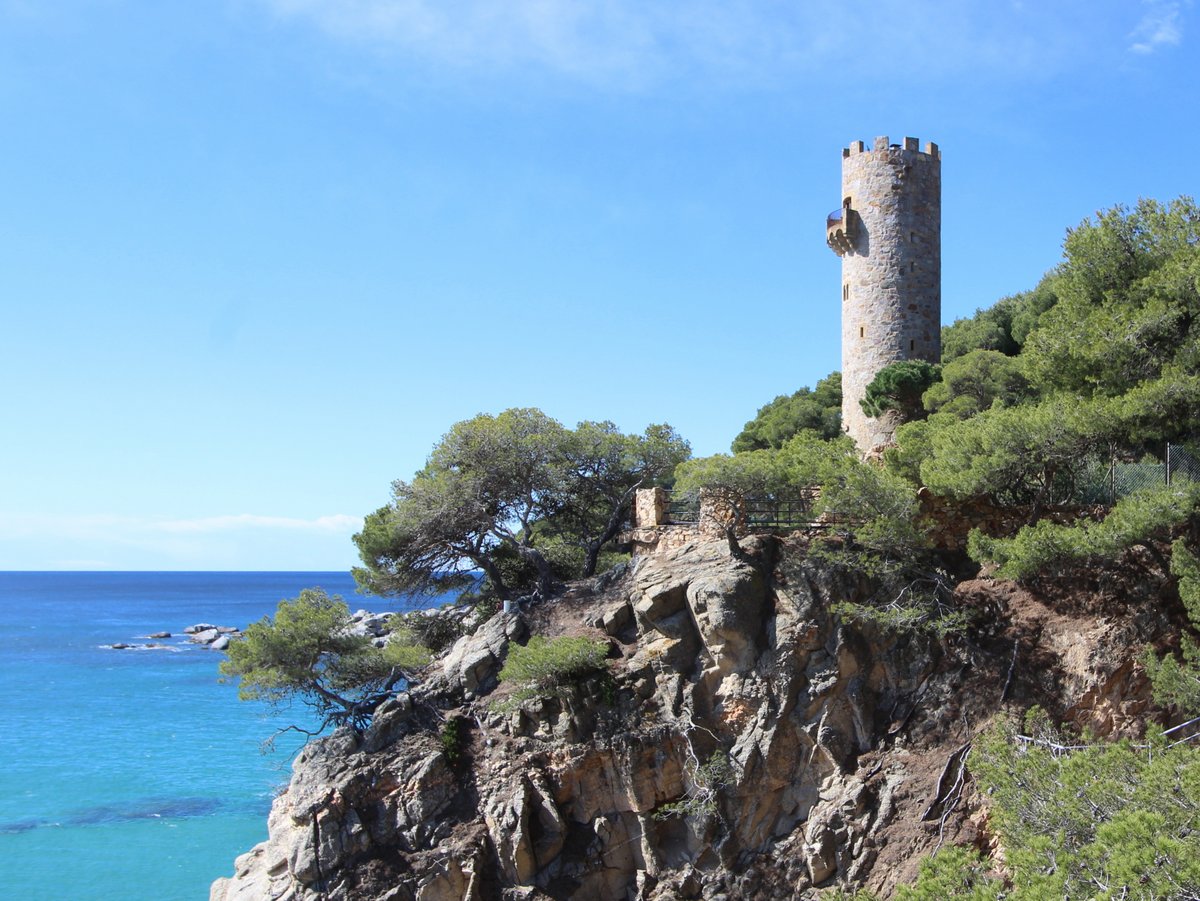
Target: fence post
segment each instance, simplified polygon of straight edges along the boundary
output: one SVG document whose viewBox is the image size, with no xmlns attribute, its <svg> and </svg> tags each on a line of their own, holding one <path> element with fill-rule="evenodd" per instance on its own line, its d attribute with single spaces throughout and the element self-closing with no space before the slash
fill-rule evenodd
<svg viewBox="0 0 1200 901">
<path fill-rule="evenodd" d="M 1171 444 L 1169 441 L 1166 445 L 1165 458 L 1165 484 L 1169 487 L 1171 483 Z"/>
<path fill-rule="evenodd" d="M 636 490 L 634 506 L 634 525 L 638 528 L 649 528 L 664 525 L 667 518 L 666 514 L 668 501 L 666 489 L 659 487 Z"/>
<path fill-rule="evenodd" d="M 716 492 L 701 488 L 699 501 L 700 505 L 699 519 L 701 528 L 711 531 L 724 532 L 728 526 L 737 524 L 742 517 L 745 504 L 744 499 L 732 497 L 722 492 Z"/>
</svg>

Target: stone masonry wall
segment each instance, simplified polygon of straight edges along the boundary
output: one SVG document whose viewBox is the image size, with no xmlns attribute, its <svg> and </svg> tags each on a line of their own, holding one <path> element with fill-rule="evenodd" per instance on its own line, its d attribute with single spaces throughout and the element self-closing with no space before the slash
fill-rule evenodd
<svg viewBox="0 0 1200 901">
<path fill-rule="evenodd" d="M 874 375 L 888 364 L 904 360 L 940 361 L 940 195 L 940 150 L 931 142 L 921 151 L 915 138 L 906 137 L 901 145 L 889 145 L 887 137 L 879 137 L 870 151 L 858 140 L 843 151 L 842 195 L 849 199 L 855 232 L 850 250 L 842 255 L 842 352 L 843 426 L 864 453 L 891 440 L 894 423 L 867 418 L 858 404 Z"/>
</svg>

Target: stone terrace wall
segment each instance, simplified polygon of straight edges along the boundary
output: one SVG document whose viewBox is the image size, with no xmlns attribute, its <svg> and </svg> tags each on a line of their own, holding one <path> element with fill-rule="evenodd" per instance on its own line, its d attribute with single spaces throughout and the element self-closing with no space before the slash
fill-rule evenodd
<svg viewBox="0 0 1200 901">
<path fill-rule="evenodd" d="M 969 533 L 974 527 L 991 536 L 1011 536 L 1029 521 L 1032 511 L 1032 507 L 1003 507 L 983 501 L 960 502 L 952 499 L 936 496 L 923 487 L 918 493 L 922 514 L 930 524 L 934 546 L 941 549 L 954 551 L 965 550 Z M 1107 507 L 1094 506 L 1058 506 L 1043 508 L 1040 518 L 1065 525 L 1083 519 L 1100 520 L 1105 515 Z"/>
<path fill-rule="evenodd" d="M 923 487 L 917 494 L 922 515 L 929 525 L 934 546 L 942 550 L 965 551 L 970 530 L 977 528 L 991 536 L 1011 536 L 1030 520 L 1031 507 L 1003 507 L 983 501 L 962 502 L 935 495 Z M 724 509 L 718 505 L 702 503 L 700 523 L 672 524 L 667 521 L 667 493 L 661 488 L 639 490 L 635 505 L 634 528 L 620 536 L 623 542 L 631 545 L 634 556 L 645 556 L 676 550 L 692 542 L 724 537 L 726 520 L 719 515 Z M 1065 525 L 1082 519 L 1101 520 L 1108 510 L 1103 505 L 1086 506 L 1058 506 L 1043 508 L 1040 518 Z"/>
</svg>

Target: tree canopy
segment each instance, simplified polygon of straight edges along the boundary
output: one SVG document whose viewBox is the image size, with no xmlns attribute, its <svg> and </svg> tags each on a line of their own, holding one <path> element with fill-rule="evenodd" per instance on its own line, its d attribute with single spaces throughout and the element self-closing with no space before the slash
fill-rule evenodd
<svg viewBox="0 0 1200 901">
<path fill-rule="evenodd" d="M 1103 458 L 1135 459 L 1169 441 L 1194 440 L 1200 430 L 1200 209 L 1187 197 L 1165 204 L 1144 200 L 1131 210 L 1119 206 L 1101 213 L 1067 233 L 1062 264 L 1033 292 L 997 305 L 1008 308 L 989 318 L 980 313 L 975 320 L 1013 324 L 1023 315 L 1036 313 L 1036 323 L 1019 344 L 1014 340 L 1005 349 L 1021 351 L 1011 362 L 988 347 L 964 347 L 943 369 L 943 380 L 924 394 L 925 408 L 938 412 L 926 422 L 901 426 L 889 462 L 936 493 L 962 498 L 984 497 L 999 503 L 1034 505 L 1034 515 L 1047 504 L 1078 499 L 1079 476 Z"/>
<path fill-rule="evenodd" d="M 988 349 L 977 349 L 959 356 L 942 366 L 941 379 L 928 387 L 921 400 L 927 412 L 947 412 L 960 419 L 969 418 L 995 405 L 1014 406 L 1031 399 L 1034 393 L 1019 359 Z"/>
<path fill-rule="evenodd" d="M 363 530 L 354 538 L 364 565 L 353 572 L 364 590 L 385 594 L 446 587 L 455 575 L 472 569 L 483 571 L 492 587 L 500 593 L 522 587 L 521 567 L 532 573 L 541 592 L 549 593 L 557 576 L 548 549 L 565 543 L 581 550 L 580 576 L 593 574 L 602 548 L 613 540 L 626 518 L 636 489 L 669 482 L 676 465 L 690 455 L 690 446 L 668 425 L 651 425 L 640 435 L 624 435 L 612 422 L 583 422 L 573 431 L 535 408 L 518 408 L 494 415 L 483 414 L 455 424 L 433 449 L 425 467 L 410 480 L 394 482 L 391 502 L 366 517 Z"/>
<path fill-rule="evenodd" d="M 1031 379 L 1045 390 L 1067 391 L 1082 397 L 1121 395 L 1143 381 L 1159 379 L 1171 371 L 1194 374 L 1200 370 L 1200 211 L 1188 197 L 1165 204 L 1142 199 L 1132 211 L 1120 206 L 1100 213 L 1069 232 L 1064 245 L 1064 261 L 1054 278 L 1058 304 L 1045 313 L 1027 340 L 1025 354 Z"/>
<path fill-rule="evenodd" d="M 867 416 L 878 418 L 890 411 L 897 413 L 903 422 L 922 416 L 922 395 L 941 378 L 941 366 L 921 360 L 906 360 L 890 364 L 880 370 L 866 387 L 859 405 Z"/>
<path fill-rule="evenodd" d="M 360 728 L 405 674 L 429 662 L 428 652 L 400 632 L 383 648 L 376 647 L 372 637 L 353 631 L 350 611 L 340 597 L 330 597 L 322 589 L 305 589 L 294 599 L 281 601 L 273 618 L 267 617 L 249 626 L 242 637 L 231 642 L 219 670 L 223 679 L 237 679 L 241 700 L 264 700 L 273 704 L 286 704 L 297 698 L 314 709 L 326 725 L 346 724 Z"/>
<path fill-rule="evenodd" d="M 802 432 L 810 432 L 822 438 L 833 439 L 841 435 L 841 415 L 842 393 L 840 372 L 835 372 L 817 382 L 815 388 L 804 387 L 790 395 L 781 395 L 760 409 L 754 419 L 746 423 L 742 431 L 734 440 L 731 448 L 734 453 L 770 448 L 779 449 L 790 439 Z"/>
<path fill-rule="evenodd" d="M 943 326 L 941 338 L 943 365 L 973 350 L 991 350 L 1010 356 L 1020 353 L 1028 336 L 1037 325 L 1042 315 L 1057 303 L 1054 273 L 1049 273 L 1033 290 L 1002 299 L 991 307 L 979 310 L 971 317 L 958 319 L 950 325 Z"/>
</svg>

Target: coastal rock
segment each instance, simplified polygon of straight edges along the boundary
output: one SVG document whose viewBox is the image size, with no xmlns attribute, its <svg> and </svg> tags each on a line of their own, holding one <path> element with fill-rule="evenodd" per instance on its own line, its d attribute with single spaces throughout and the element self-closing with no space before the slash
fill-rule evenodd
<svg viewBox="0 0 1200 901">
<path fill-rule="evenodd" d="M 464 635 L 457 640 L 441 662 L 443 680 L 453 686 L 474 694 L 489 690 L 495 687 L 499 670 L 506 656 L 509 642 L 513 640 L 523 640 L 528 634 L 528 625 L 519 613 L 498 613 L 481 625 L 473 635 Z"/>
<path fill-rule="evenodd" d="M 1167 630 L 1167 619 L 1131 590 L 1125 610 L 1078 600 L 1074 619 L 1056 612 L 1054 604 L 1008 583 L 965 582 L 958 588 L 958 604 L 993 610 L 994 632 L 956 641 L 843 620 L 831 611 L 837 603 L 870 600 L 870 581 L 807 556 L 801 541 L 747 540 L 744 559 L 733 559 L 725 540 L 665 542 L 660 554 L 639 558 L 622 579 L 528 605 L 521 614 L 497 614 L 463 637 L 411 689 L 384 703 L 361 738 L 347 731 L 310 744 L 297 759 L 290 785 L 272 804 L 268 840 L 237 860 L 234 876 L 214 883 L 211 901 L 507 901 L 511 899 L 799 901 L 832 884 L 865 887 L 884 898 L 915 875 L 918 859 L 940 844 L 974 843 L 985 817 L 970 790 L 946 799 L 943 773 L 1003 701 L 1015 641 L 1029 666 L 1016 671 L 1004 697 L 1020 707 L 1034 703 L 1105 734 L 1132 728 L 1149 695 L 1134 663 L 1139 649 Z M 525 641 L 530 630 L 547 636 L 582 635 L 613 643 L 607 670 L 531 700 L 496 702 L 508 689 L 495 678 L 512 643 Z"/>
<path fill-rule="evenodd" d="M 350 616 L 354 632 L 378 638 L 390 633 L 390 620 L 394 614 L 388 613 L 376 613 L 361 609 Z"/>
</svg>

